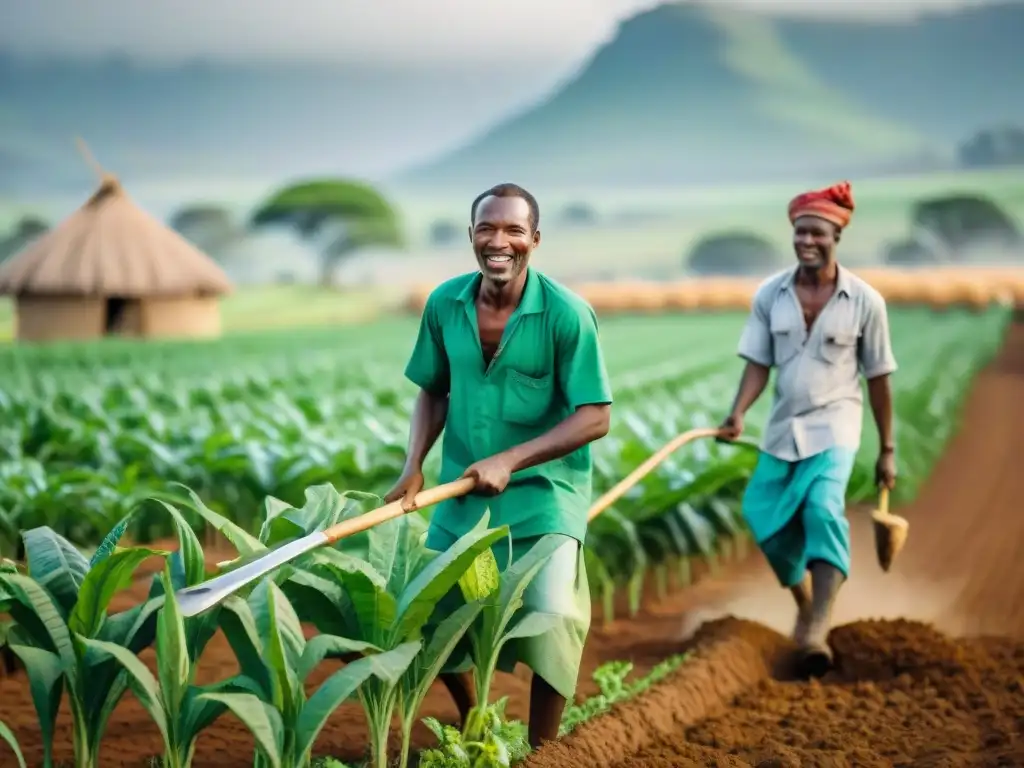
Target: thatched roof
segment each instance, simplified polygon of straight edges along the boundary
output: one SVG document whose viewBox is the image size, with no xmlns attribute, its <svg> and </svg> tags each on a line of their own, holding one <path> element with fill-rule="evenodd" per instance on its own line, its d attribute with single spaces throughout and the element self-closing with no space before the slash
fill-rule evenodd
<svg viewBox="0 0 1024 768">
<path fill-rule="evenodd" d="M 104 175 L 98 188 L 86 203 L 51 231 L 39 237 L 19 253 L 0 265 L 0 294 L 113 296 L 127 298 L 223 294 L 232 291 L 231 283 L 225 272 L 211 259 L 178 234 L 141 209 L 130 199 L 115 177 Z"/>
</svg>

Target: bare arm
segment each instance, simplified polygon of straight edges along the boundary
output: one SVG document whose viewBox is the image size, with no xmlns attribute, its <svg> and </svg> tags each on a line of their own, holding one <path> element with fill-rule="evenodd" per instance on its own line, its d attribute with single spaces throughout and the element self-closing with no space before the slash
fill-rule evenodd
<svg viewBox="0 0 1024 768">
<path fill-rule="evenodd" d="M 410 432 L 404 473 L 420 471 L 427 456 L 443 430 L 447 417 L 449 405 L 449 396 L 434 394 L 422 388 L 416 398 L 411 421 Z"/>
<path fill-rule="evenodd" d="M 889 374 L 885 374 L 869 379 L 867 385 L 870 405 L 878 431 L 879 438 L 880 452 L 885 453 L 893 453 L 895 448 L 893 439 L 892 420 L 893 407 Z"/>
<path fill-rule="evenodd" d="M 767 384 L 770 373 L 770 368 L 747 360 L 730 414 L 731 419 L 739 416 L 740 420 L 763 392 Z"/>
<path fill-rule="evenodd" d="M 894 439 L 892 425 L 893 408 L 890 381 L 891 374 L 898 368 L 892 351 L 886 306 L 881 296 L 872 296 L 858 347 L 859 362 L 867 384 L 870 405 L 879 434 L 880 450 L 883 455 L 894 451 Z"/>
<path fill-rule="evenodd" d="M 535 466 L 567 455 L 587 444 L 605 436 L 609 430 L 611 406 L 606 404 L 582 405 L 569 416 L 547 432 L 531 440 L 508 449 L 505 454 L 510 461 L 513 472 Z"/>
</svg>

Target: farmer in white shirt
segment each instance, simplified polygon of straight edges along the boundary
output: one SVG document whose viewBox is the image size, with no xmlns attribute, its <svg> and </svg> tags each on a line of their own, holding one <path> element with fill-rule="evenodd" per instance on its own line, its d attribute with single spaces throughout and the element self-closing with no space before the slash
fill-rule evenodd
<svg viewBox="0 0 1024 768">
<path fill-rule="evenodd" d="M 860 443 L 863 411 L 860 375 L 866 377 L 869 399 L 879 434 L 880 450 L 876 465 L 876 482 L 890 489 L 896 480 L 889 377 L 897 368 L 892 352 L 885 301 L 876 290 L 837 263 L 835 250 L 855 208 L 848 182 L 796 197 L 789 206 L 797 265 L 766 280 L 757 290 L 750 315 L 739 342 L 739 355 L 747 361 L 731 413 L 722 424 L 726 439 L 734 439 L 742 433 L 744 415 L 765 389 L 773 366 L 777 372 L 774 401 L 755 470 L 743 498 L 743 516 L 780 583 L 791 591 L 799 609 L 793 638 L 801 649 L 804 673 L 817 676 L 831 668 L 832 658 L 827 641 L 833 603 L 850 570 L 849 526 L 845 514 L 845 494 Z"/>
</svg>

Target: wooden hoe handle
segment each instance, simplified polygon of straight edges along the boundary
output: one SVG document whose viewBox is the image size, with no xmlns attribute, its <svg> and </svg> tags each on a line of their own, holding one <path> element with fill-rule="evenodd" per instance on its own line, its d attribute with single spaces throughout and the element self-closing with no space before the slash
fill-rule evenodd
<svg viewBox="0 0 1024 768">
<path fill-rule="evenodd" d="M 625 493 L 656 468 L 670 455 L 684 445 L 699 438 L 720 436 L 719 428 L 696 428 L 683 433 L 671 440 L 628 475 L 598 499 L 591 507 L 588 513 L 588 523 L 621 498 Z"/>
<path fill-rule="evenodd" d="M 446 500 L 463 496 L 471 492 L 476 484 L 475 478 L 462 478 L 455 481 L 420 491 L 415 497 L 411 509 L 405 509 L 400 499 L 330 527 L 322 531 L 327 543 L 331 544 L 404 514 L 431 506 Z M 661 448 L 597 500 L 588 510 L 588 523 L 616 502 L 629 490 L 655 469 L 669 456 L 683 446 L 695 440 L 708 437 L 718 437 L 721 433 L 718 428 L 696 428 L 680 434 Z M 887 494 L 884 498 L 887 509 Z"/>
<path fill-rule="evenodd" d="M 476 484 L 475 478 L 463 478 L 459 480 L 420 491 L 414 498 L 412 507 L 408 509 L 403 508 L 403 500 L 399 499 L 354 518 L 341 522 L 322 531 L 328 543 L 332 544 L 344 538 L 348 537 L 391 519 L 413 511 L 434 505 L 443 501 L 465 495 L 472 491 Z"/>
</svg>

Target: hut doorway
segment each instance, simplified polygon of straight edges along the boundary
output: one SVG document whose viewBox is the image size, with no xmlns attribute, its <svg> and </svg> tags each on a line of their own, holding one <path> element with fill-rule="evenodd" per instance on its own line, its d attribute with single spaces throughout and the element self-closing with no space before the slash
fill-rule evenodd
<svg viewBox="0 0 1024 768">
<path fill-rule="evenodd" d="M 110 336 L 141 336 L 141 302 L 137 299 L 129 299 L 118 297 L 109 297 L 105 301 L 104 334 Z"/>
</svg>

